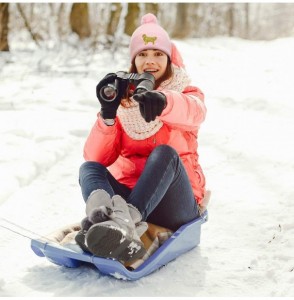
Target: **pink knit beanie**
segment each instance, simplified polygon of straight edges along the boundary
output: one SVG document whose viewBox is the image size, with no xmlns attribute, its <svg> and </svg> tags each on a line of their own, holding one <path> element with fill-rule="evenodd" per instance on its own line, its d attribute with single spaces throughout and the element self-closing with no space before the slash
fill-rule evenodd
<svg viewBox="0 0 294 300">
<path fill-rule="evenodd" d="M 156 16 L 150 13 L 148 13 L 142 17 L 141 21 L 141 25 L 135 30 L 131 37 L 130 46 L 129 45 L 131 62 L 139 52 L 144 50 L 153 49 L 157 49 L 162 51 L 168 55 L 171 59 L 172 49 L 172 44 L 168 34 L 157 22 Z"/>
</svg>

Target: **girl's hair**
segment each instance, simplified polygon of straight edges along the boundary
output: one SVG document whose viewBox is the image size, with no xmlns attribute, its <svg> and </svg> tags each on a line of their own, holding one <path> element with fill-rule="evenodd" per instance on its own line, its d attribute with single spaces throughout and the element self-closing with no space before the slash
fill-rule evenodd
<svg viewBox="0 0 294 300">
<path fill-rule="evenodd" d="M 173 71 L 171 61 L 169 57 L 168 58 L 167 67 L 165 72 L 162 77 L 157 80 L 156 80 L 154 89 L 156 89 L 159 87 L 161 83 L 167 80 L 172 77 L 173 73 Z M 133 94 L 133 90 L 129 85 L 121 103 L 122 106 L 128 106 L 126 105 L 130 103 L 130 96 L 131 98 Z M 136 68 L 134 60 L 133 60 L 131 64 L 131 66 L 129 70 L 129 73 L 137 73 L 137 68 Z"/>
</svg>

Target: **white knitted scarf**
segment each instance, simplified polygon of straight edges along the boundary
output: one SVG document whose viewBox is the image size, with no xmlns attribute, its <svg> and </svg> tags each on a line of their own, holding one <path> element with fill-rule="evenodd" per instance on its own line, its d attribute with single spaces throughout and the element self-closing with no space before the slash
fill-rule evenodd
<svg viewBox="0 0 294 300">
<path fill-rule="evenodd" d="M 141 115 L 138 102 L 131 100 L 130 106 L 126 107 L 120 105 L 118 109 L 117 114 L 124 130 L 128 136 L 135 140 L 143 140 L 155 134 L 163 125 L 162 121 L 158 118 L 148 123 L 144 119 Z M 179 92 L 182 92 L 186 86 L 190 85 L 190 79 L 184 69 L 173 65 L 173 75 L 172 79 L 167 80 L 161 83 L 161 84 L 157 90 L 171 90 Z"/>
</svg>

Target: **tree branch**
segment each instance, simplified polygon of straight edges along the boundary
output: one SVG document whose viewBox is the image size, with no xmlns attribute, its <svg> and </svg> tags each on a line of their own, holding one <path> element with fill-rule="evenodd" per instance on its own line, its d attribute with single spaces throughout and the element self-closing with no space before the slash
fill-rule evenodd
<svg viewBox="0 0 294 300">
<path fill-rule="evenodd" d="M 30 35 L 38 47 L 41 47 L 40 42 L 39 44 L 37 36 L 34 32 L 33 34 L 33 31 L 27 18 L 22 8 L 20 3 L 16 3 L 18 10 L 20 14 L 24 21 L 25 26 L 27 29 Z"/>
</svg>

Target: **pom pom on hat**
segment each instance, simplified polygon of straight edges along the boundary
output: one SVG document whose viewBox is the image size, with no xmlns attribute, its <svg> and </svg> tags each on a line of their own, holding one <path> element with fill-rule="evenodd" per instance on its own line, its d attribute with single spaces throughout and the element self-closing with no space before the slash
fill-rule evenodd
<svg viewBox="0 0 294 300">
<path fill-rule="evenodd" d="M 157 20 L 156 16 L 150 13 L 149 13 L 145 15 L 144 15 L 141 20 L 141 25 L 148 23 L 156 23 L 156 24 L 158 23 Z"/>
<path fill-rule="evenodd" d="M 144 50 L 153 49 L 157 49 L 162 51 L 168 55 L 171 59 L 172 49 L 172 44 L 168 34 L 158 23 L 156 16 L 150 13 L 148 13 L 142 17 L 141 21 L 141 25 L 135 30 L 131 37 L 130 45 L 129 50 L 130 48 L 130 57 L 132 62 L 138 53 Z"/>
</svg>

